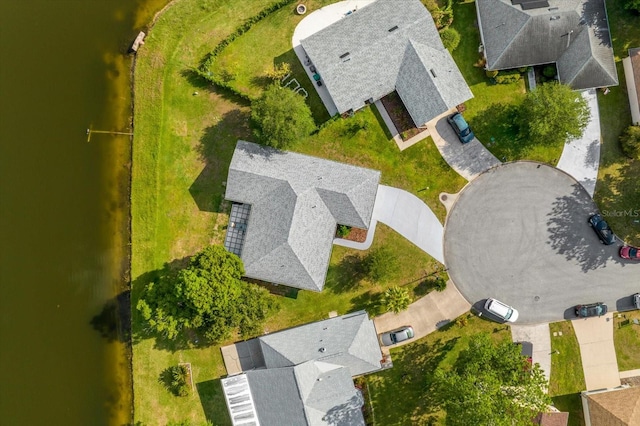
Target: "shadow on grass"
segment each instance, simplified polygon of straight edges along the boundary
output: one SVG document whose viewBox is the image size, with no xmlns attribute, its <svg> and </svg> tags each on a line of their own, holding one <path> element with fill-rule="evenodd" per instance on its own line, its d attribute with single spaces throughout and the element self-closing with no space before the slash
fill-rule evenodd
<svg viewBox="0 0 640 426">
<path fill-rule="evenodd" d="M 186 79 L 189 84 L 195 89 L 205 90 L 209 93 L 214 93 L 220 96 L 224 99 L 237 105 L 246 107 L 250 106 L 250 101 L 244 97 L 240 96 L 232 91 L 215 85 L 200 75 L 194 70 L 190 68 L 186 68 L 180 72 L 181 76 Z"/>
<path fill-rule="evenodd" d="M 568 426 L 580 426 L 584 425 L 584 418 L 580 393 L 576 393 L 574 394 L 569 394 L 552 397 L 553 404 L 557 409 L 563 412 L 569 412 L 569 419 Z"/>
<path fill-rule="evenodd" d="M 495 103 L 480 112 L 469 121 L 469 123 L 479 140 L 483 141 L 484 145 L 499 159 L 505 160 L 522 158 L 531 146 L 528 140 L 523 139 L 518 137 L 518 128 L 515 123 L 517 118 L 517 107 L 513 105 L 500 103 Z"/>
<path fill-rule="evenodd" d="M 366 273 L 364 265 L 364 259 L 356 255 L 347 255 L 342 259 L 338 265 L 330 266 L 325 284 L 326 288 L 333 293 L 338 294 L 348 293 L 355 290 L 361 285 L 361 281 L 366 277 Z"/>
<path fill-rule="evenodd" d="M 221 212 L 224 198 L 225 188 L 221 183 L 226 181 L 230 162 L 238 139 L 246 139 L 250 132 L 248 125 L 249 115 L 248 111 L 243 109 L 232 109 L 221 116 L 217 124 L 206 129 L 197 148 L 202 160 L 205 162 L 205 166 L 194 182 L 190 185 L 189 191 L 200 211 Z"/>
<path fill-rule="evenodd" d="M 219 379 L 212 380 L 196 383 L 196 387 L 206 419 L 213 424 L 218 425 L 231 425 L 231 420 L 228 413 L 221 384 Z"/>
<path fill-rule="evenodd" d="M 371 318 L 378 316 L 385 313 L 384 307 L 382 306 L 381 299 L 382 293 L 369 290 L 351 299 L 351 303 L 353 304 L 354 310 L 364 310 L 368 313 Z"/>
<path fill-rule="evenodd" d="M 446 356 L 455 346 L 459 338 L 455 337 L 447 340 L 437 339 L 433 344 L 417 343 L 405 346 L 392 353 L 394 368 L 366 377 L 374 401 L 376 422 L 380 424 L 436 424 L 439 418 L 440 406 L 442 402 L 434 385 L 434 373 Z"/>
</svg>

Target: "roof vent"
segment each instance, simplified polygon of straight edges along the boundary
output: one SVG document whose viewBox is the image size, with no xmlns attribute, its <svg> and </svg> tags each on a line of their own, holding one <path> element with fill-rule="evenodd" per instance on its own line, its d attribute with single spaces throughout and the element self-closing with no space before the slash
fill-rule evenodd
<svg viewBox="0 0 640 426">
<path fill-rule="evenodd" d="M 553 15 L 555 16 L 551 16 L 550 19 L 551 21 L 558 20 L 562 17 L 558 15 Z"/>
<path fill-rule="evenodd" d="M 340 59 L 343 59 L 349 56 L 351 54 L 348 52 L 345 53 L 339 56 Z"/>
<path fill-rule="evenodd" d="M 399 28 L 396 24 L 396 26 L 394 26 L 388 30 L 388 32 L 392 32 L 398 29 Z"/>
<path fill-rule="evenodd" d="M 551 7 L 547 10 L 550 11 L 555 11 L 560 9 L 557 7 Z"/>
<path fill-rule="evenodd" d="M 430 69 L 430 71 L 434 78 L 437 77 L 437 76 L 434 69 Z"/>
<path fill-rule="evenodd" d="M 319 349 L 319 352 L 323 353 L 326 352 L 326 348 L 322 347 Z"/>
</svg>

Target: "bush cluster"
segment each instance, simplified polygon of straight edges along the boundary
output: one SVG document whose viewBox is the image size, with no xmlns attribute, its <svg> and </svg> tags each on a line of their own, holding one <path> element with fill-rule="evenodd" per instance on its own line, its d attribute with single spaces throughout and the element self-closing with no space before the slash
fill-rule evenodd
<svg viewBox="0 0 640 426">
<path fill-rule="evenodd" d="M 459 44 L 461 39 L 460 35 L 454 28 L 448 27 L 439 32 L 440 34 L 444 47 L 451 52 L 457 48 Z"/>
<path fill-rule="evenodd" d="M 501 71 L 493 78 L 497 84 L 508 84 L 513 83 L 519 81 L 522 77 L 518 69 L 511 70 Z"/>
</svg>

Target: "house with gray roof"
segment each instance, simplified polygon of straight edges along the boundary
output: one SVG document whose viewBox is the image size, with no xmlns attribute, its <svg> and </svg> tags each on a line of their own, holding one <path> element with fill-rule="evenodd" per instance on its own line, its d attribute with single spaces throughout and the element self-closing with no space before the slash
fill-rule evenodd
<svg viewBox="0 0 640 426">
<path fill-rule="evenodd" d="M 444 48 L 432 17 L 419 0 L 403 0 L 400 5 L 396 0 L 376 0 L 302 40 L 301 45 L 315 68 L 340 113 L 354 111 L 376 101 L 395 90 L 403 101 L 416 126 L 421 126 L 435 117 L 473 97 L 471 92 L 449 52 Z"/>
<path fill-rule="evenodd" d="M 230 165 L 226 187 L 225 198 L 233 202 L 225 243 L 226 248 L 240 256 L 243 261 L 247 277 L 307 290 L 321 291 L 324 285 L 337 224 L 366 229 L 370 224 L 381 172 L 295 153 L 282 151 L 244 141 L 238 141 Z"/>
<path fill-rule="evenodd" d="M 557 69 L 559 81 L 577 90 L 618 85 L 618 81 L 604 0 L 476 0 L 476 7 L 478 20 L 487 69 L 500 70 L 555 63 Z"/>
<path fill-rule="evenodd" d="M 233 425 L 298 426 L 365 425 L 362 413 L 363 398 L 359 391 L 355 388 L 352 377 L 380 370 L 382 356 L 374 324 L 364 310 L 258 337 L 259 345 L 252 345 L 258 353 L 252 354 L 252 358 L 262 360 L 262 364 L 253 366 L 251 370 L 221 380 Z"/>
</svg>

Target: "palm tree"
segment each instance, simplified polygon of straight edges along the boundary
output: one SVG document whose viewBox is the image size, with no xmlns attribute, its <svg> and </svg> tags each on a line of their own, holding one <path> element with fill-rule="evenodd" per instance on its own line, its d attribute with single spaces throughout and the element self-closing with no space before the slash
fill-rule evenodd
<svg viewBox="0 0 640 426">
<path fill-rule="evenodd" d="M 411 302 L 411 298 L 407 290 L 398 286 L 393 286 L 388 289 L 383 293 L 381 301 L 387 312 L 391 312 L 398 313 L 407 309 Z"/>
</svg>

